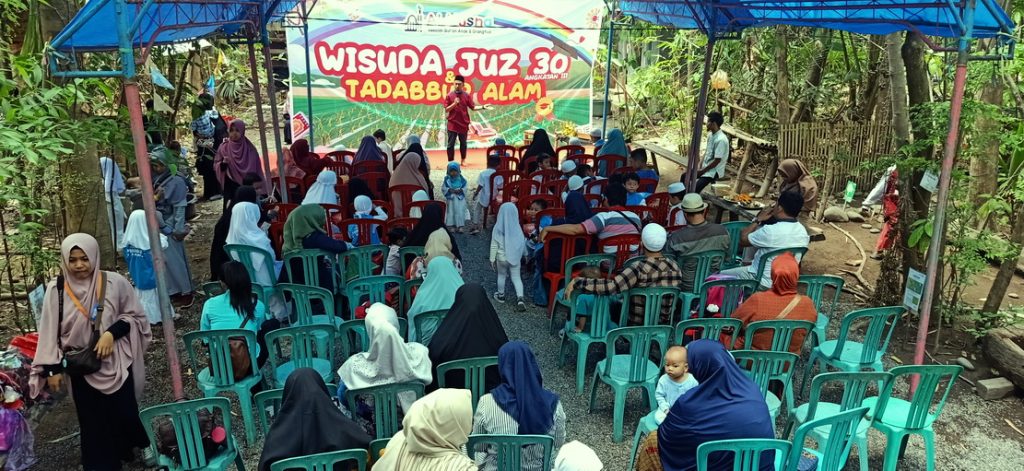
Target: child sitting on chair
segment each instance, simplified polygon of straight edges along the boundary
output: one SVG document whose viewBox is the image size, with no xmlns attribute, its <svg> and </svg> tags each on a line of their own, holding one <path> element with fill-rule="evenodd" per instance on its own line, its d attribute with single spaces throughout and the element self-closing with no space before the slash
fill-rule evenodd
<svg viewBox="0 0 1024 471">
<path fill-rule="evenodd" d="M 679 397 L 687 391 L 696 387 L 699 383 L 688 371 L 687 352 L 684 346 L 673 346 L 668 349 L 665 355 L 665 373 L 658 380 L 655 395 L 658 406 L 655 416 L 657 423 L 662 423 L 669 410 Z"/>
<path fill-rule="evenodd" d="M 576 333 L 583 332 L 586 327 L 592 311 L 594 307 L 594 295 L 580 293 L 576 299 L 576 325 L 571 327 L 570 322 L 566 321 L 566 327 L 559 332 L 559 336 L 564 336 L 566 329 L 573 328 Z M 574 278 L 581 278 L 594 279 L 603 278 L 600 268 L 593 266 L 588 266 L 583 268 L 576 273 Z M 562 290 L 556 295 L 559 297 L 565 296 L 565 299 L 571 300 L 571 290 L 568 291 Z"/>
</svg>

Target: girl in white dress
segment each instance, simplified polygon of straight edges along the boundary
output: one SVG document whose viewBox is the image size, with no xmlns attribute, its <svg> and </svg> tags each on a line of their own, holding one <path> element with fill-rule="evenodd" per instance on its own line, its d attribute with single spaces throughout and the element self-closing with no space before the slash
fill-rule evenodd
<svg viewBox="0 0 1024 471">
<path fill-rule="evenodd" d="M 442 192 L 446 199 L 446 211 L 445 224 L 457 233 L 462 233 L 464 227 L 468 218 L 468 208 L 465 190 L 467 185 L 466 179 L 462 176 L 459 164 L 455 162 L 449 162 L 447 169 L 447 173 L 443 181 Z"/>
</svg>

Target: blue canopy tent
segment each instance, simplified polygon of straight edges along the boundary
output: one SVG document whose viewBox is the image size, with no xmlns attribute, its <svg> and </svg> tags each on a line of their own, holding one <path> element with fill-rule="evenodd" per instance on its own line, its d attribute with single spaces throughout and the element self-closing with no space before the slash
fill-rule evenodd
<svg viewBox="0 0 1024 471">
<path fill-rule="evenodd" d="M 279 134 L 274 83 L 266 25 L 271 21 L 282 19 L 298 4 L 298 0 L 89 0 L 50 44 L 49 65 L 51 74 L 56 77 L 122 77 L 124 85 L 124 95 L 129 113 L 137 166 L 142 184 L 144 208 L 146 215 L 163 321 L 163 328 L 175 399 L 184 399 L 174 327 L 164 274 L 164 259 L 157 222 L 154 195 L 142 116 L 141 100 L 136 79 L 136 65 L 144 64 L 153 47 L 193 41 L 201 38 L 218 36 L 244 41 L 248 46 L 250 63 L 263 155 L 268 156 L 254 44 L 258 34 L 262 42 L 279 168 L 284 168 Z M 120 57 L 119 70 L 79 70 L 76 54 L 101 51 L 117 51 Z M 269 162 L 264 158 L 264 168 L 269 178 Z M 136 50 L 141 50 L 141 56 L 136 57 Z"/>
<path fill-rule="evenodd" d="M 903 31 L 917 32 L 936 51 L 957 51 L 957 65 L 951 102 L 950 124 L 943 156 L 933 234 L 944 234 L 945 214 L 954 162 L 966 77 L 968 59 L 986 59 L 1006 56 L 988 56 L 970 57 L 969 48 L 972 39 L 993 39 L 1011 56 L 1014 51 L 1013 32 L 1014 26 L 1006 12 L 993 0 L 859 0 L 781 1 L 741 0 L 712 1 L 624 0 L 619 5 L 623 13 L 652 23 L 684 29 L 698 29 L 708 37 L 703 78 L 696 108 L 688 159 L 688 186 L 692 188 L 695 181 L 701 129 L 706 108 L 711 61 L 715 40 L 736 38 L 746 28 L 779 25 L 788 25 L 842 30 L 854 33 L 883 35 Z M 920 320 L 915 353 L 915 364 L 923 363 L 930 313 L 935 292 L 937 270 L 943 237 L 933 237 L 929 248 L 926 269 L 927 279 L 920 307 Z M 957 39 L 957 48 L 941 47 L 927 36 Z"/>
</svg>

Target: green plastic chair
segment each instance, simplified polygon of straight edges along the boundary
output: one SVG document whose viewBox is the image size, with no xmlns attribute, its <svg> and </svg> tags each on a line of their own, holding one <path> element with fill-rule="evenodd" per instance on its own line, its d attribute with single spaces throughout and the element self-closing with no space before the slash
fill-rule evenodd
<svg viewBox="0 0 1024 471">
<path fill-rule="evenodd" d="M 796 471 L 803 451 L 807 451 L 818 458 L 817 471 L 839 471 L 844 469 L 849 453 L 854 442 L 853 437 L 857 424 L 863 420 L 869 410 L 866 406 L 850 410 L 807 422 L 798 428 L 794 436 L 793 447 L 789 455 L 789 460 L 786 470 L 791 471 Z M 817 443 L 817 449 L 812 449 L 804 447 L 805 440 L 820 427 L 831 431 Z"/>
<path fill-rule="evenodd" d="M 765 330 L 771 331 L 772 339 L 770 351 L 779 352 L 787 352 L 799 354 L 802 351 L 803 343 L 794 352 L 790 349 L 794 334 L 798 331 L 803 330 L 805 335 L 804 340 L 806 341 L 807 336 L 812 332 L 815 326 L 815 322 L 797 320 L 777 319 L 775 320 L 769 320 L 752 322 L 746 326 L 744 337 L 745 335 L 744 349 L 749 350 L 753 349 L 753 340 L 758 331 Z"/>
<path fill-rule="evenodd" d="M 792 446 L 790 442 L 784 440 L 768 439 L 731 439 L 705 442 L 697 447 L 697 471 L 709 471 L 708 459 L 712 453 L 733 453 L 733 471 L 759 471 L 761 459 L 766 459 L 776 463 L 785 463 L 788 459 Z M 773 453 L 773 457 L 765 457 L 764 453 Z M 776 466 L 772 469 L 780 469 Z"/>
<path fill-rule="evenodd" d="M 610 386 L 614 395 L 613 422 L 613 441 L 620 443 L 623 439 L 623 419 L 626 396 L 629 389 L 640 387 L 645 391 L 651 410 L 656 409 L 655 387 L 660 371 L 660 366 L 649 359 L 654 342 L 658 344 L 658 359 L 662 357 L 669 346 L 669 339 L 672 333 L 672 328 L 668 326 L 620 327 L 608 332 L 606 340 L 606 358 L 598 362 L 594 373 L 590 397 L 590 411 L 593 411 L 596 398 L 598 380 Z M 616 343 L 620 340 L 628 341 L 630 352 L 627 354 L 616 354 Z"/>
<path fill-rule="evenodd" d="M 345 469 L 351 470 L 354 463 L 359 471 L 366 471 L 368 462 L 368 451 L 363 449 L 350 449 L 283 459 L 271 464 L 270 471 L 302 470 L 307 471 L 333 471 L 336 464 L 346 463 Z"/>
<path fill-rule="evenodd" d="M 268 434 L 275 418 L 281 410 L 284 388 L 276 388 L 259 392 L 254 395 L 254 400 L 261 428 L 265 437 Z M 326 386 L 328 390 L 333 395 L 337 390 L 337 385 L 327 382 Z"/>
<path fill-rule="evenodd" d="M 755 265 L 754 278 L 759 283 L 759 290 L 767 290 L 769 286 L 760 285 L 761 281 L 766 269 L 770 270 L 771 263 L 775 257 L 784 253 L 788 252 L 792 253 L 798 262 L 800 263 L 807 251 L 807 247 L 788 247 L 777 249 L 767 252 L 757 260 L 754 261 Z"/>
<path fill-rule="evenodd" d="M 392 437 L 402 426 L 400 401 L 398 395 L 414 395 L 414 401 L 424 396 L 424 384 L 416 382 L 404 382 L 375 386 L 359 389 L 350 389 L 345 391 L 346 405 L 351 412 L 357 410 L 357 398 L 361 396 L 370 396 L 373 400 L 373 414 L 377 439 Z"/>
<path fill-rule="evenodd" d="M 238 261 L 242 263 L 248 273 L 253 284 L 259 284 L 265 287 L 269 287 L 274 286 L 258 282 L 259 279 L 258 274 L 261 270 L 266 270 L 276 282 L 276 271 L 274 265 L 275 258 L 274 254 L 260 248 L 246 245 L 236 244 L 225 244 L 224 250 L 232 260 Z M 254 256 L 262 256 L 262 263 L 258 267 L 254 260 Z"/>
<path fill-rule="evenodd" d="M 293 283 L 299 284 L 300 279 L 304 285 L 315 286 L 321 286 L 320 273 L 319 267 L 325 262 L 333 266 L 336 259 L 336 255 L 326 251 L 317 249 L 303 249 L 299 250 L 294 250 L 284 254 L 283 253 L 284 265 L 289 280 Z M 342 284 L 336 277 L 329 283 L 337 291 Z M 298 270 L 301 270 L 301 276 L 299 276 Z"/>
<path fill-rule="evenodd" d="M 256 352 L 253 347 L 257 345 L 255 332 L 244 329 L 219 330 L 197 331 L 186 333 L 183 337 L 193 371 L 197 372 L 196 381 L 199 388 L 207 398 L 217 397 L 224 392 L 233 392 L 237 395 L 245 429 L 247 444 L 253 444 L 256 437 L 255 422 L 252 406 L 252 396 L 251 389 L 263 380 L 258 365 Z M 235 382 L 230 352 L 229 339 L 243 337 L 249 346 L 252 375 Z M 200 361 L 200 349 L 208 352 L 209 364 Z M 196 343 L 205 346 L 197 348 Z"/>
<path fill-rule="evenodd" d="M 364 302 L 387 304 L 386 296 L 387 286 L 390 284 L 400 285 L 405 281 L 401 276 L 378 275 L 360 275 L 360 277 L 349 281 L 346 285 L 346 297 L 348 301 L 349 313 L 349 318 L 355 318 L 356 309 Z"/>
<path fill-rule="evenodd" d="M 845 282 L 842 277 L 830 275 L 800 275 L 798 284 L 806 287 L 805 294 L 812 299 L 818 314 L 815 328 L 812 333 L 812 348 L 816 347 L 826 339 L 827 326 L 831 318 L 837 311 L 839 299 Z M 824 291 L 826 287 L 830 287 L 834 290 L 831 299 L 826 299 Z"/>
<path fill-rule="evenodd" d="M 369 447 L 370 461 L 375 464 L 382 456 L 381 453 L 385 451 L 388 444 L 391 438 L 384 438 L 372 440 Z"/>
<path fill-rule="evenodd" d="M 795 370 L 795 365 L 800 356 L 787 352 L 750 350 L 735 350 L 731 353 L 743 370 L 760 389 L 762 394 L 765 398 L 773 423 L 778 414 L 781 407 L 783 398 L 777 396 L 769 390 L 769 382 L 778 381 L 782 383 L 787 412 L 794 408 L 792 381 Z"/>
<path fill-rule="evenodd" d="M 466 446 L 469 456 L 480 462 L 485 460 L 487 456 L 493 455 L 497 471 L 519 471 L 525 469 L 551 470 L 551 464 L 554 439 L 546 435 L 514 435 L 492 434 L 475 434 L 470 436 Z M 543 454 L 540 462 L 524 462 L 523 455 L 527 453 L 526 447 L 534 448 L 542 446 Z M 526 456 L 536 455 L 536 452 Z"/>
<path fill-rule="evenodd" d="M 629 258 L 624 261 L 621 268 L 624 269 L 628 267 L 632 266 L 640 262 L 646 258 L 644 255 L 638 255 Z"/>
<path fill-rule="evenodd" d="M 737 267 L 741 265 L 741 259 L 740 242 L 742 230 L 752 223 L 749 221 L 732 221 L 721 224 L 728 232 L 730 243 L 726 258 L 723 262 L 722 269 Z"/>
<path fill-rule="evenodd" d="M 197 470 L 225 470 L 233 462 L 239 471 L 245 471 L 243 458 L 238 451 L 232 431 L 232 426 L 230 402 L 226 397 L 209 397 L 205 398 L 151 406 L 139 412 L 139 416 L 149 440 L 151 449 L 156 450 L 157 437 L 154 420 L 166 417 L 171 422 L 179 448 L 178 456 L 174 457 L 161 454 L 157 451 L 157 467 L 172 471 Z M 202 408 L 220 414 L 227 438 L 225 447 L 209 458 L 205 455 L 198 414 Z"/>
<path fill-rule="evenodd" d="M 368 351 L 369 345 L 368 335 L 365 328 L 365 319 L 355 319 L 343 322 L 339 328 L 339 334 L 342 356 L 345 360 L 354 354 Z M 399 316 L 399 332 L 403 339 L 407 340 L 408 336 L 408 320 Z"/>
<path fill-rule="evenodd" d="M 399 249 L 399 255 L 403 272 L 403 276 L 407 271 L 416 257 L 423 257 L 425 254 L 425 246 L 406 246 Z"/>
<path fill-rule="evenodd" d="M 727 349 L 731 350 L 734 346 L 735 341 L 738 333 L 742 327 L 742 321 L 734 318 L 699 318 L 684 320 L 676 324 L 673 336 L 673 344 L 678 345 L 685 345 L 684 342 L 687 330 L 693 330 L 696 335 L 696 339 L 709 339 L 721 341 L 721 336 L 725 335 L 729 337 L 729 342 L 725 345 Z"/>
<path fill-rule="evenodd" d="M 573 257 L 566 261 L 564 269 L 564 280 L 572 280 L 573 273 L 578 270 L 588 267 L 596 267 L 600 268 L 605 267 L 609 270 L 614 269 L 615 259 L 615 254 L 593 254 Z M 572 308 L 569 300 L 564 299 L 564 297 L 556 297 L 556 299 L 548 301 L 554 303 L 552 309 L 551 315 L 550 330 L 553 333 L 556 329 L 558 316 L 553 314 L 560 306 L 571 312 Z M 557 290 L 552 290 L 552 292 L 557 292 Z"/>
<path fill-rule="evenodd" d="M 216 281 L 209 282 L 202 283 L 201 290 L 207 298 L 211 298 L 222 294 L 226 292 L 226 290 L 220 282 Z"/>
<path fill-rule="evenodd" d="M 626 326 L 631 307 L 635 302 L 635 298 L 641 298 L 644 308 L 644 326 L 666 325 L 661 322 L 663 309 L 662 302 L 667 297 L 672 300 L 668 326 L 673 326 L 676 313 L 679 306 L 678 302 L 681 293 L 678 287 L 649 287 L 631 289 L 624 295 L 619 324 Z"/>
<path fill-rule="evenodd" d="M 267 333 L 265 339 L 268 349 L 270 349 L 269 362 L 270 367 L 273 372 L 273 385 L 282 386 L 293 371 L 299 368 L 311 368 L 318 372 L 326 384 L 334 380 L 335 366 L 333 361 L 335 330 L 331 326 L 323 325 L 309 325 L 277 329 Z M 279 354 L 286 346 L 290 348 L 290 354 L 287 360 Z"/>
<path fill-rule="evenodd" d="M 404 281 L 400 288 L 400 315 L 405 316 L 411 307 L 414 300 L 414 296 L 413 291 L 418 289 L 423 283 L 425 279 L 421 278 L 415 278 L 413 279 Z"/>
<path fill-rule="evenodd" d="M 790 410 L 783 436 L 787 438 L 793 427 L 817 418 L 826 417 L 868 405 L 868 385 L 885 383 L 891 380 L 892 374 L 884 372 L 834 372 L 818 374 L 812 381 L 810 401 Z M 870 418 L 860 421 L 852 438 L 858 449 L 861 471 L 867 470 L 868 447 L 867 430 L 870 425 Z M 825 385 L 832 385 L 842 393 L 838 402 L 830 402 L 822 399 L 822 390 Z M 810 437 L 820 442 L 826 440 L 831 432 L 826 426 L 807 432 Z"/>
<path fill-rule="evenodd" d="M 725 290 L 722 303 L 719 307 L 719 316 L 725 318 L 731 317 L 732 313 L 737 309 L 742 300 L 756 292 L 758 285 L 757 280 L 730 279 L 732 280 L 720 280 L 706 281 L 702 286 L 699 301 L 698 311 L 701 317 L 707 317 L 706 308 L 709 290 L 715 287 L 720 287 Z"/>
<path fill-rule="evenodd" d="M 380 274 L 380 265 L 375 262 L 375 258 L 383 263 L 386 259 L 390 248 L 384 245 L 376 244 L 378 245 L 368 245 L 350 249 L 338 255 L 339 265 L 339 269 L 346 284 L 353 279 L 358 279 Z"/>
<path fill-rule="evenodd" d="M 489 392 L 486 389 L 486 374 L 487 368 L 492 367 L 497 368 L 498 362 L 497 356 L 470 358 L 450 361 L 438 365 L 436 371 L 436 377 L 439 388 L 446 388 L 446 376 L 449 371 L 463 371 L 465 380 L 465 389 L 469 389 L 472 394 L 472 400 L 473 410 L 475 413 L 480 397 Z"/>
<path fill-rule="evenodd" d="M 693 266 L 694 279 L 692 289 L 688 292 L 683 292 L 681 296 L 684 315 L 688 315 L 692 309 L 692 302 L 700 298 L 701 289 L 707 277 L 716 272 L 724 265 L 727 258 L 725 251 L 711 250 L 677 257 L 676 261 L 681 270 L 687 270 L 686 266 L 692 264 Z"/>
<path fill-rule="evenodd" d="M 419 343 L 428 346 L 432 338 L 448 313 L 448 309 L 442 309 L 423 312 L 412 316 L 413 329 L 410 332 L 410 341 Z"/>
<path fill-rule="evenodd" d="M 344 321 L 335 315 L 336 307 L 334 295 L 328 290 L 315 286 L 286 283 L 279 283 L 276 288 L 282 295 L 290 298 L 294 308 L 292 320 L 292 325 L 331 325 L 337 328 Z M 325 313 L 315 313 L 313 300 L 319 302 Z"/>
<path fill-rule="evenodd" d="M 886 448 L 883 470 L 890 471 L 895 470 L 904 450 L 901 445 L 908 434 L 919 434 L 924 438 L 927 471 L 933 471 L 935 466 L 935 446 L 932 425 L 940 415 L 956 379 L 963 372 L 963 367 L 956 365 L 918 365 L 893 367 L 890 371 L 892 376 L 886 384 L 878 398 L 869 398 L 864 401 L 864 406 L 874 406 L 872 426 L 886 435 Z M 907 399 L 894 396 L 894 387 L 898 378 L 918 375 L 919 380 L 916 392 Z M 935 397 L 939 397 L 936 404 Z"/>
<path fill-rule="evenodd" d="M 881 360 L 884 355 L 898 319 L 905 309 L 899 306 L 892 306 L 854 310 L 844 316 L 839 331 L 839 337 L 835 340 L 828 340 L 813 348 L 805 369 L 804 381 L 801 387 L 801 396 L 815 363 L 821 361 L 823 371 L 828 365 L 843 371 L 853 372 L 869 369 L 880 372 L 885 370 Z M 861 343 L 847 339 L 855 323 L 859 324 L 864 320 L 868 321 Z"/>
<path fill-rule="evenodd" d="M 559 367 L 564 366 L 569 342 L 574 343 L 578 346 L 576 362 L 576 388 L 577 394 L 582 394 L 584 389 L 586 359 L 591 346 L 598 343 L 603 343 L 612 327 L 611 314 L 611 305 L 612 297 L 608 295 L 594 295 L 593 313 L 591 311 L 587 330 L 578 333 L 573 329 L 566 329 L 565 334 L 561 339 L 559 358 Z M 575 325 L 577 316 L 581 313 L 577 312 L 576 301 L 580 292 L 574 290 L 571 295 L 570 325 Z"/>
</svg>

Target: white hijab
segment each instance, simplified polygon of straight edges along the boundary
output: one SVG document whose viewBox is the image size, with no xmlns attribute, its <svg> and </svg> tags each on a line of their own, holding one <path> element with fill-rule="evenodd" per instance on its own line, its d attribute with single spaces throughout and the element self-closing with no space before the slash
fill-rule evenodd
<svg viewBox="0 0 1024 471">
<path fill-rule="evenodd" d="M 412 202 L 429 201 L 429 196 L 425 190 L 419 190 L 413 193 Z M 409 215 L 411 217 L 418 218 L 422 218 L 422 212 L 419 207 L 415 207 L 410 210 Z"/>
<path fill-rule="evenodd" d="M 307 192 L 301 204 L 338 204 L 338 196 L 335 189 L 337 181 L 337 173 L 331 170 L 323 170 L 318 175 L 315 182 Z"/>
<path fill-rule="evenodd" d="M 146 223 L 146 218 L 144 210 L 139 209 L 132 212 L 129 217 L 123 238 L 118 241 L 118 250 L 122 250 L 127 246 L 131 246 L 141 250 L 150 250 L 151 246 Z M 161 247 L 166 248 L 168 245 L 167 237 L 160 233 Z"/>
<path fill-rule="evenodd" d="M 554 462 L 554 471 L 601 471 L 603 468 L 603 464 L 592 449 L 586 445 L 578 441 L 572 441 L 562 446 Z"/>
<path fill-rule="evenodd" d="M 359 195 L 354 199 L 353 206 L 354 212 L 356 217 L 367 216 L 380 220 L 387 220 L 389 215 L 379 207 L 374 207 L 373 202 L 367 195 Z M 374 215 L 375 209 L 378 214 Z"/>
<path fill-rule="evenodd" d="M 526 240 L 520 223 L 518 210 L 514 203 L 503 203 L 500 208 L 492 234 L 492 238 L 499 241 L 503 249 L 507 262 L 512 266 L 519 266 L 522 258 L 525 253 Z"/>
<path fill-rule="evenodd" d="M 229 225 L 229 231 L 226 240 L 227 244 L 245 245 L 263 249 L 272 254 L 274 253 L 269 236 L 258 226 L 261 215 L 260 209 L 256 204 L 249 202 L 239 202 L 234 205 Z"/>
</svg>

